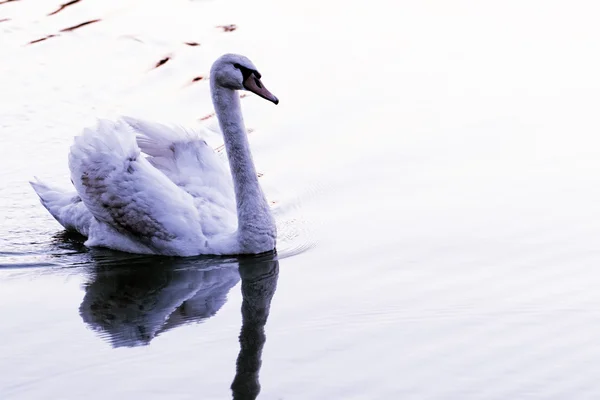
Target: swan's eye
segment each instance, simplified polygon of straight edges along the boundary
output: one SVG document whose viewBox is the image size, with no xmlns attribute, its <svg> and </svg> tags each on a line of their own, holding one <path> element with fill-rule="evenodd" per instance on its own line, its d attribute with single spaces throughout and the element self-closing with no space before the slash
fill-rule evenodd
<svg viewBox="0 0 600 400">
<path fill-rule="evenodd" d="M 243 81 L 245 81 L 251 77 L 253 75 L 254 75 L 255 83 L 259 88 L 262 88 L 262 85 L 259 80 L 261 78 L 261 74 L 257 71 L 253 69 L 248 68 L 237 63 L 234 63 L 233 66 L 241 71 L 243 79 Z"/>
</svg>

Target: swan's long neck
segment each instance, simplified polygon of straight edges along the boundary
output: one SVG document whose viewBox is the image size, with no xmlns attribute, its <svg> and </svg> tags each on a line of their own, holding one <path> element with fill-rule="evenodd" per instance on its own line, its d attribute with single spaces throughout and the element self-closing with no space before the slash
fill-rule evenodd
<svg viewBox="0 0 600 400">
<path fill-rule="evenodd" d="M 235 90 L 230 89 L 220 86 L 212 81 L 211 85 L 213 102 L 217 116 L 224 138 L 225 146 L 233 179 L 236 198 L 238 221 L 238 233 L 242 251 L 259 252 L 272 250 L 275 245 L 275 227 L 268 204 L 259 184 L 255 167 L 250 150 L 249 144 L 241 110 L 239 97 Z"/>
</svg>

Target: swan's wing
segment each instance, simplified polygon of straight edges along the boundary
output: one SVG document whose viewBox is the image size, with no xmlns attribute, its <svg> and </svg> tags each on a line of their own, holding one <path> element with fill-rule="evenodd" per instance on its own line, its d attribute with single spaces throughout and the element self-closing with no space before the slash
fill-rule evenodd
<svg viewBox="0 0 600 400">
<path fill-rule="evenodd" d="M 36 178 L 36 181 L 31 181 L 30 183 L 40 198 L 41 203 L 50 213 L 65 229 L 75 231 L 87 237 L 93 216 L 82 201 L 79 195 L 74 191 L 66 191 L 58 189 L 44 183 Z"/>
<path fill-rule="evenodd" d="M 179 127 L 172 127 L 140 120 L 129 117 L 122 117 L 137 133 L 137 143 L 143 153 L 148 155 L 147 159 L 153 166 L 161 171 L 178 186 L 194 197 L 194 204 L 202 216 L 202 224 L 204 232 L 208 235 L 215 234 L 234 229 L 237 221 L 235 199 L 232 180 L 226 160 L 222 159 L 201 137 L 198 132 L 192 131 Z"/>
<path fill-rule="evenodd" d="M 89 234 L 88 245 L 100 245 L 127 251 L 127 249 L 120 248 L 118 243 L 133 242 L 143 246 L 153 253 L 169 255 L 191 255 L 201 253 L 206 241 L 200 225 L 200 217 L 190 195 L 178 187 L 160 171 L 155 168 L 141 155 L 135 140 L 135 132 L 124 122 L 100 121 L 96 130 L 85 129 L 81 136 L 76 137 L 69 156 L 69 165 L 73 183 L 84 204 L 99 223 L 92 225 Z M 123 238 L 108 238 L 113 234 Z"/>
</svg>

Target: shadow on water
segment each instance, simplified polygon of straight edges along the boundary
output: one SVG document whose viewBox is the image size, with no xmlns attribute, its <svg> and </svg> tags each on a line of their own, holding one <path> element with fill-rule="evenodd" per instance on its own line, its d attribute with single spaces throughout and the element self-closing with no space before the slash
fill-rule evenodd
<svg viewBox="0 0 600 400">
<path fill-rule="evenodd" d="M 239 337 L 240 349 L 236 364 L 236 374 L 231 387 L 233 399 L 255 399 L 260 391 L 259 374 L 262 352 L 266 339 L 264 329 L 269 313 L 271 301 L 276 289 L 279 270 L 279 261 L 275 253 L 227 258 L 176 258 L 139 256 L 123 254 L 108 254 L 104 252 L 90 255 L 93 261 L 88 267 L 88 281 L 84 286 L 85 294 L 79 310 L 83 321 L 114 347 L 129 347 L 149 345 L 154 338 L 167 331 L 189 323 L 201 322 L 215 315 L 225 303 L 229 292 L 241 279 L 242 301 L 242 325 Z"/>
</svg>

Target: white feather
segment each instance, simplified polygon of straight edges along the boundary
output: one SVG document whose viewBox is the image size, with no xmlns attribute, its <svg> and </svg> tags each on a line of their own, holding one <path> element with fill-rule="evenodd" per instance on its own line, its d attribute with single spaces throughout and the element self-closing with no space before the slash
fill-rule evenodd
<svg viewBox="0 0 600 400">
<path fill-rule="evenodd" d="M 90 224 L 93 217 L 79 196 L 76 191 L 66 191 L 52 187 L 36 178 L 30 183 L 40 198 L 41 203 L 50 213 L 65 229 L 75 231 L 85 236 L 88 236 Z"/>
<path fill-rule="evenodd" d="M 130 240 L 140 244 L 149 251 L 140 251 L 137 247 L 134 252 L 147 252 L 177 255 L 188 255 L 202 253 L 206 244 L 198 212 L 190 195 L 178 187 L 160 171 L 155 168 L 142 156 L 136 143 L 134 130 L 127 123 L 101 120 L 95 130 L 86 129 L 72 147 L 69 159 L 72 181 L 84 204 L 95 218 L 89 229 L 88 245 L 104 246 L 132 252 Z"/>
</svg>

